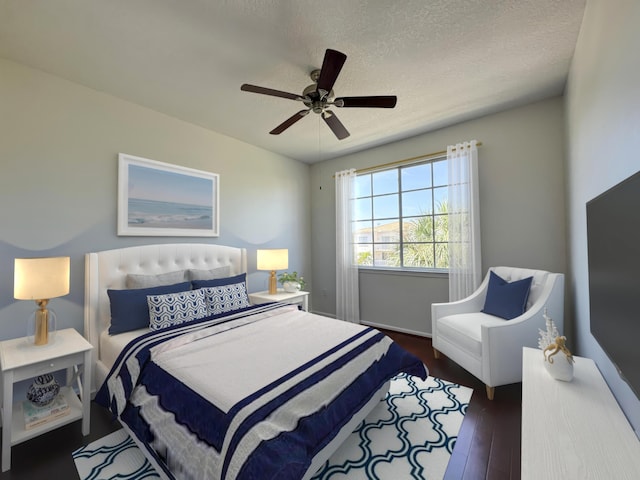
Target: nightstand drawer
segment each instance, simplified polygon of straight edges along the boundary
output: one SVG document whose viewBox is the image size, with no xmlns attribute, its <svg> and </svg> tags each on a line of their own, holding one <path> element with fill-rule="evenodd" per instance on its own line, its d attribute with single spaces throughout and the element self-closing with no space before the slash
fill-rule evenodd
<svg viewBox="0 0 640 480">
<path fill-rule="evenodd" d="M 80 352 L 74 354 L 49 360 L 43 361 L 28 365 L 14 371 L 14 381 L 18 381 L 61 370 L 77 365 L 82 364 L 84 353 Z"/>
</svg>

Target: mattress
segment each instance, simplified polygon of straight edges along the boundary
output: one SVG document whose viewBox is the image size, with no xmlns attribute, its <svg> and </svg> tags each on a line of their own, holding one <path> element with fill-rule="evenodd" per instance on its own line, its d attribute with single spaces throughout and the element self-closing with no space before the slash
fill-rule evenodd
<svg viewBox="0 0 640 480">
<path fill-rule="evenodd" d="M 114 335 L 110 335 L 106 329 L 101 333 L 99 341 L 100 360 L 109 371 L 111 369 L 120 354 L 131 341 L 149 332 L 149 328 L 144 328 Z"/>
</svg>

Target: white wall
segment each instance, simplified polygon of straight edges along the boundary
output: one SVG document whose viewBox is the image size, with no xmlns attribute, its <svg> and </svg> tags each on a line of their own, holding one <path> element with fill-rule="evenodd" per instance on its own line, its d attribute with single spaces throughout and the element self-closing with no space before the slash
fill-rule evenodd
<svg viewBox="0 0 640 480">
<path fill-rule="evenodd" d="M 13 300 L 13 258 L 23 256 L 67 255 L 71 257 L 71 294 L 51 301 L 51 305 L 58 313 L 60 328 L 73 327 L 83 332 L 84 253 L 147 243 L 200 242 L 246 247 L 249 255 L 249 287 L 251 291 L 266 289 L 268 273 L 255 271 L 255 250 L 259 247 L 289 248 L 291 270 L 310 272 L 309 170 L 307 165 L 65 80 L 6 60 L 0 60 L 0 245 L 0 339 L 25 336 L 25 318 L 34 308 L 33 302 Z M 220 174 L 220 236 L 216 238 L 117 237 L 116 232 L 117 161 L 119 152 Z"/>
<path fill-rule="evenodd" d="M 615 368 L 590 333 L 586 212 L 586 202 L 603 192 L 640 169 L 640 56 L 637 51 L 640 40 L 640 3 L 636 0 L 588 1 L 570 73 L 567 95 L 568 153 L 567 179 L 571 282 L 575 312 L 577 353 L 595 360 L 607 382 L 636 431 L 640 431 L 640 401 L 616 372 Z"/>
<path fill-rule="evenodd" d="M 506 265 L 541 269 L 566 273 L 565 199 L 564 184 L 565 131 L 564 108 L 562 98 L 554 98 L 526 106 L 487 116 L 385 146 L 311 165 L 311 187 L 313 290 L 313 307 L 315 311 L 335 314 L 335 261 L 335 205 L 334 172 L 349 168 L 363 168 L 443 150 L 449 145 L 476 138 L 484 144 L 479 148 L 479 166 L 482 255 L 483 270 L 496 265 Z M 365 322 L 420 334 L 431 335 L 430 306 L 433 301 L 448 301 L 447 279 L 429 275 L 376 274 L 361 272 L 361 317 Z"/>
</svg>

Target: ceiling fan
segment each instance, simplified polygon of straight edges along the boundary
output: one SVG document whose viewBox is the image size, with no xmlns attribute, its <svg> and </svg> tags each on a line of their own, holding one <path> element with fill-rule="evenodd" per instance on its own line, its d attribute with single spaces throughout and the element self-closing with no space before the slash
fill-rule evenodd
<svg viewBox="0 0 640 480">
<path fill-rule="evenodd" d="M 307 108 L 299 111 L 269 132 L 274 135 L 278 135 L 311 112 L 321 115 L 325 122 L 339 140 L 347 138 L 350 134 L 333 111 L 328 107 L 351 108 L 391 108 L 395 107 L 397 100 L 396 96 L 377 96 L 335 97 L 332 88 L 347 58 L 346 54 L 327 48 L 321 69 L 312 71 L 310 77 L 314 83 L 306 87 L 300 95 L 248 84 L 243 84 L 240 90 L 283 98 L 302 102 Z"/>
</svg>

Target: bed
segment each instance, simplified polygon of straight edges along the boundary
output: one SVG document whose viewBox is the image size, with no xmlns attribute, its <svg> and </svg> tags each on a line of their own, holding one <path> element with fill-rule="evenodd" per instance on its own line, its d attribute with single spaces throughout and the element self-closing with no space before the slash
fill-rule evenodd
<svg viewBox="0 0 640 480">
<path fill-rule="evenodd" d="M 92 391 L 97 391 L 96 400 L 111 410 L 163 478 L 252 479 L 309 479 L 385 395 L 391 378 L 402 371 L 425 378 L 429 372 L 422 363 L 375 329 L 322 317 L 285 304 L 247 305 L 246 292 L 247 253 L 245 249 L 211 244 L 161 244 L 96 252 L 86 254 L 85 335 L 95 348 Z M 204 313 L 172 323 L 163 323 L 168 305 L 177 298 L 188 300 L 191 310 Z M 140 324 L 139 300 L 149 289 L 146 325 Z M 121 302 L 120 298 L 135 298 L 137 303 Z M 181 274 L 187 282 L 174 282 Z"/>
</svg>

